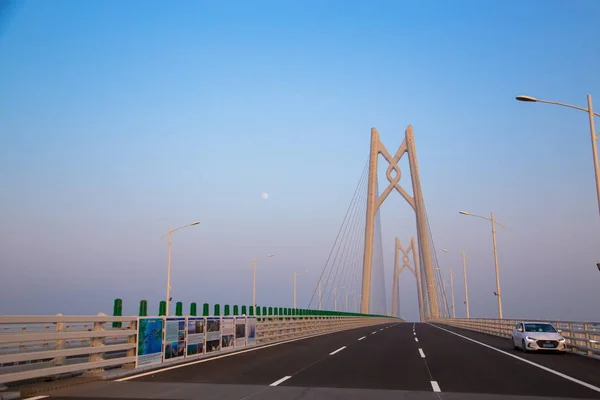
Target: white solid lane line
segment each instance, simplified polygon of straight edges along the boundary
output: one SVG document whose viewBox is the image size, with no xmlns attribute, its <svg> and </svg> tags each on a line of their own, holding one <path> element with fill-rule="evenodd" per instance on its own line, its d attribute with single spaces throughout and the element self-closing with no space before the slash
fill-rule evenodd
<svg viewBox="0 0 600 400">
<path fill-rule="evenodd" d="M 562 373 L 520 357 L 494 347 L 459 334 L 432 324 L 429 324 L 434 327 L 452 334 L 480 345 L 496 351 L 500 353 L 519 360 L 526 363 L 539 368 L 548 372 L 556 375 L 573 382 L 598 392 L 600 392 L 600 387 L 595 386 Z"/>
<path fill-rule="evenodd" d="M 430 381 L 431 384 L 434 392 L 441 392 L 441 390 L 438 383 L 436 382 L 438 381 Z"/>
<path fill-rule="evenodd" d="M 283 382 L 291 378 L 291 376 L 286 376 L 270 384 L 269 386 L 277 386 Z"/>
<path fill-rule="evenodd" d="M 357 340 L 360 341 L 366 338 L 366 336 L 364 336 L 360 338 Z"/>
<path fill-rule="evenodd" d="M 329 355 L 333 355 L 345 349 L 348 346 L 344 346 L 330 353 L 329 354 Z"/>
<path fill-rule="evenodd" d="M 418 338 L 415 337 L 415 342 L 419 342 Z"/>
<path fill-rule="evenodd" d="M 426 358 L 424 353 L 422 349 L 420 347 L 418 350 L 420 354 L 421 358 Z"/>
</svg>

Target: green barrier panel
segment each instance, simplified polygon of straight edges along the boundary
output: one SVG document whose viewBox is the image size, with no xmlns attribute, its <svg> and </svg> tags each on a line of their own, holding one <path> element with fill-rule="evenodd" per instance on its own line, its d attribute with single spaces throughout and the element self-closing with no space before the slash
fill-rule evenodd
<svg viewBox="0 0 600 400">
<path fill-rule="evenodd" d="M 159 316 L 165 316 L 166 314 L 166 301 L 161 301 L 159 305 Z"/>
<path fill-rule="evenodd" d="M 225 306 L 224 304 L 224 316 L 229 316 L 230 314 L 230 307 L 227 303 Z"/>
<path fill-rule="evenodd" d="M 204 303 L 203 306 L 203 316 L 209 316 L 210 312 L 209 311 L 210 307 L 209 309 L 209 305 L 208 303 Z"/>
<path fill-rule="evenodd" d="M 243 305 L 241 308 L 241 314 L 244 315 L 248 315 L 247 312 L 247 306 Z"/>
<path fill-rule="evenodd" d="M 113 316 L 122 316 L 122 299 L 118 298 L 114 300 Z M 122 324 L 121 322 L 113 322 L 112 325 L 113 328 L 119 328 L 123 325 Z"/>
<path fill-rule="evenodd" d="M 183 309 L 182 302 L 177 302 L 176 305 L 176 310 L 175 315 L 178 316 L 183 316 Z"/>
<path fill-rule="evenodd" d="M 197 304 L 194 302 L 193 301 L 190 305 L 190 316 L 197 316 Z"/>
<path fill-rule="evenodd" d="M 250 316 L 254 316 L 254 306 L 250 306 L 249 309 L 249 314 Z"/>
<path fill-rule="evenodd" d="M 233 314 L 234 316 L 238 316 L 239 314 L 239 309 L 238 305 L 234 305 L 233 308 Z"/>
<path fill-rule="evenodd" d="M 219 304 L 215 304 L 214 307 L 214 316 L 220 316 L 220 306 Z"/>
<path fill-rule="evenodd" d="M 146 300 L 142 300 L 140 301 L 139 310 L 139 316 L 144 317 L 148 316 L 147 315 L 147 302 Z"/>
</svg>

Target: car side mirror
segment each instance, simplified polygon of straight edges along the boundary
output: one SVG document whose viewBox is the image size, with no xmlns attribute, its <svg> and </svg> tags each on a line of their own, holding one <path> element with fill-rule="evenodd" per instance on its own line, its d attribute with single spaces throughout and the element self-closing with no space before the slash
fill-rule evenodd
<svg viewBox="0 0 600 400">
<path fill-rule="evenodd" d="M 523 329 L 521 328 L 517 328 L 518 333 L 519 332 L 523 332 Z"/>
<path fill-rule="evenodd" d="M 563 332 L 562 329 L 558 329 L 557 331 L 558 333 L 562 333 Z"/>
</svg>

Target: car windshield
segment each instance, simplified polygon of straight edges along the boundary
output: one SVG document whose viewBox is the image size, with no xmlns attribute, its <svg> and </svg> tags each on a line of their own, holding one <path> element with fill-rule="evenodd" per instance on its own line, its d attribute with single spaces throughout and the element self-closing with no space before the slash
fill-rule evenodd
<svg viewBox="0 0 600 400">
<path fill-rule="evenodd" d="M 556 330 L 552 325 L 548 324 L 542 324 L 544 323 L 536 324 L 538 323 L 534 324 L 525 324 L 525 331 L 528 332 L 556 332 Z"/>
</svg>

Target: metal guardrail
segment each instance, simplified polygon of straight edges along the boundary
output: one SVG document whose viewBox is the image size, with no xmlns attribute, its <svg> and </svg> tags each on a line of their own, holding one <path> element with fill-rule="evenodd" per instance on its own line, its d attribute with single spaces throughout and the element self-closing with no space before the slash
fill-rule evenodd
<svg viewBox="0 0 600 400">
<path fill-rule="evenodd" d="M 97 374 L 107 369 L 121 368 L 133 369 L 136 363 L 138 316 L 118 317 L 104 315 L 92 316 L 59 316 L 0 316 L 0 388 L 3 384 L 41 378 L 56 377 L 76 373 Z M 258 316 L 256 326 L 256 345 L 271 343 L 318 334 L 328 333 L 386 322 L 391 318 L 344 316 Z M 121 328 L 112 328 L 112 322 L 121 322 Z"/>
<path fill-rule="evenodd" d="M 512 319 L 488 319 L 472 318 L 470 319 L 438 319 L 428 321 L 466 329 L 491 335 L 507 338 L 511 337 L 513 329 L 517 324 L 524 321 L 531 322 L 541 322 L 550 323 L 560 330 L 562 335 L 566 339 L 566 343 L 569 350 L 574 353 L 600 359 L 600 322 L 564 321 L 539 320 L 531 319 L 520 320 Z"/>
</svg>

